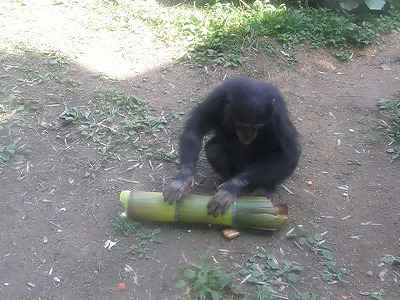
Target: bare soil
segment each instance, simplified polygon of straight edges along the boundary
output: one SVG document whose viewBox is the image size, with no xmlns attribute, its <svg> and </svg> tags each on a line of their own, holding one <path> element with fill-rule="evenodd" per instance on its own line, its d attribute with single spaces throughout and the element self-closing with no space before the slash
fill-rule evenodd
<svg viewBox="0 0 400 300">
<path fill-rule="evenodd" d="M 376 129 L 381 116 L 376 107 L 377 100 L 395 94 L 400 88 L 400 33 L 396 32 L 383 38 L 378 44 L 356 53 L 353 62 L 339 62 L 324 50 L 312 51 L 300 49 L 295 53 L 298 63 L 295 67 L 285 68 L 282 63 L 254 52 L 247 53 L 247 61 L 241 69 L 209 68 L 191 69 L 183 63 L 175 62 L 153 67 L 152 44 L 145 48 L 139 34 L 135 36 L 142 52 L 140 73 L 117 81 L 101 77 L 72 59 L 54 66 L 48 62 L 55 58 L 53 52 L 22 50 L 17 54 L 4 54 L 1 63 L 2 86 L 9 93 L 18 95 L 25 101 L 36 101 L 38 108 L 14 113 L 27 124 L 2 133 L 0 144 L 6 145 L 17 141 L 31 152 L 0 170 L 1 201 L 0 206 L 0 299 L 163 299 L 180 291 L 174 287 L 187 261 L 198 263 L 199 254 L 209 251 L 214 255 L 217 266 L 235 276 L 236 283 L 241 281 L 236 264 L 241 264 L 255 251 L 274 253 L 278 260 L 293 261 L 305 267 L 294 287 L 282 285 L 280 293 L 294 300 L 294 291 L 315 292 L 330 299 L 339 299 L 344 294 L 350 299 L 369 299 L 368 293 L 384 291 L 386 299 L 397 299 L 400 292 L 398 269 L 380 264 L 379 259 L 386 254 L 398 255 L 400 238 L 400 170 L 398 161 L 391 162 L 386 138 Z M 158 238 L 162 243 L 150 243 L 147 259 L 140 259 L 129 250 L 139 244 L 140 238 L 134 235 L 124 236 L 112 224 L 122 210 L 118 202 L 120 190 L 161 191 L 176 171 L 176 164 L 156 161 L 144 151 L 132 151 L 133 140 L 126 140 L 111 159 L 98 154 L 99 143 L 78 136 L 67 144 L 57 137 L 70 132 L 76 133 L 77 126 L 63 126 L 59 116 L 69 107 L 99 107 L 105 104 L 94 100 L 93 93 L 102 88 L 114 88 L 148 101 L 155 116 L 183 113 L 174 121 L 168 121 L 164 129 L 153 134 L 137 133 L 140 140 L 154 148 L 160 147 L 168 152 L 176 149 L 177 137 L 188 112 L 214 87 L 227 77 L 237 74 L 244 74 L 267 80 L 277 85 L 285 96 L 293 119 L 302 137 L 303 154 L 296 173 L 284 184 L 293 194 L 281 187 L 278 198 L 289 205 L 289 219 L 286 227 L 276 232 L 241 230 L 241 236 L 229 241 L 221 235 L 221 229 L 201 225 L 141 224 L 148 229 L 161 229 Z M 323 236 L 333 247 L 334 260 L 349 272 L 346 282 L 325 283 L 320 276 L 324 271 L 323 261 L 311 252 L 296 246 L 293 241 L 285 238 L 285 232 L 302 224 L 313 233 L 327 233 Z M 197 184 L 191 193 L 211 195 L 214 176 L 203 157 L 200 162 Z M 39 75 L 54 74 L 57 78 L 44 83 L 38 81 Z M 93 179 L 84 175 L 92 166 L 100 166 Z M 110 250 L 103 247 L 108 239 L 117 243 Z M 125 282 L 127 287 L 123 294 L 118 291 L 119 282 Z M 378 274 L 386 268 L 388 272 L 380 278 Z M 151 67 L 143 70 L 147 58 Z M 308 179 L 314 183 L 310 188 L 305 184 Z M 248 291 L 253 290 L 249 284 L 243 284 Z"/>
</svg>

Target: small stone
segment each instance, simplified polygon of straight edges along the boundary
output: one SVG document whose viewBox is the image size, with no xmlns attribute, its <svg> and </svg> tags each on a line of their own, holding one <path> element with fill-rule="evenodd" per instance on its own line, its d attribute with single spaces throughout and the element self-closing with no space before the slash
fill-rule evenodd
<svg viewBox="0 0 400 300">
<path fill-rule="evenodd" d="M 370 269 L 368 272 L 367 270 L 367 275 L 371 277 L 375 276 L 374 275 L 374 274 Z"/>
</svg>

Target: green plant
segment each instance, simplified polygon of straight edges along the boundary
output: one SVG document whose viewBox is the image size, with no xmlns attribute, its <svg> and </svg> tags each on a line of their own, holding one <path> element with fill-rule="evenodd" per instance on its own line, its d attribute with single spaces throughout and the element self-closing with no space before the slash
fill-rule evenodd
<svg viewBox="0 0 400 300">
<path fill-rule="evenodd" d="M 384 290 L 380 289 L 379 291 L 370 293 L 369 295 L 370 299 L 375 300 L 393 300 L 395 299 L 385 297 L 385 293 Z"/>
<path fill-rule="evenodd" d="M 118 217 L 117 217 L 113 223 L 113 225 L 117 230 L 119 232 L 125 235 L 128 235 L 132 233 L 137 231 L 138 225 L 137 223 L 132 220 L 132 219 L 120 216 Z"/>
<path fill-rule="evenodd" d="M 211 267 L 212 254 L 206 253 L 200 256 L 201 266 L 196 266 L 192 265 L 185 268 L 182 273 L 182 279 L 176 283 L 176 288 L 183 289 L 185 294 L 190 294 L 190 299 L 202 300 L 205 299 L 224 299 L 224 295 L 231 293 L 236 294 L 241 294 L 239 287 L 233 283 L 233 277 L 212 266 Z"/>
<path fill-rule="evenodd" d="M 177 152 L 167 152 L 162 149 L 156 149 L 154 152 L 153 149 L 149 149 L 149 151 L 147 154 L 149 158 L 152 158 L 156 160 L 165 161 L 171 162 L 177 164 L 179 163 L 179 156 Z"/>
<path fill-rule="evenodd" d="M 85 172 L 84 176 L 85 178 L 89 178 L 93 180 L 95 179 L 96 175 L 96 174 L 99 170 L 101 166 L 96 164 L 93 164 L 89 162 L 89 166 Z"/>
<path fill-rule="evenodd" d="M 17 111 L 15 112 L 20 112 L 24 110 L 30 110 L 34 111 L 39 109 L 39 102 L 35 100 L 30 100 L 24 99 L 17 95 L 11 94 L 3 99 L 2 100 L 2 106 L 4 106 L 8 111 L 13 110 Z"/>
<path fill-rule="evenodd" d="M 59 117 L 63 122 L 63 125 L 75 124 L 80 120 L 83 118 L 86 119 L 89 117 L 90 113 L 89 111 L 82 112 L 82 111 L 75 107 L 71 107 L 64 110 Z"/>
<path fill-rule="evenodd" d="M 313 292 L 311 293 L 306 292 L 304 293 L 299 293 L 296 295 L 296 299 L 299 300 L 327 300 L 327 298 L 318 296 L 317 294 Z"/>
<path fill-rule="evenodd" d="M 328 244 L 324 238 L 324 234 L 316 234 L 312 236 L 308 230 L 302 226 L 298 226 L 297 230 L 288 237 L 298 237 L 298 244 L 302 247 L 306 246 L 312 251 L 325 261 L 326 271 L 321 275 L 321 279 L 325 282 L 332 282 L 337 280 L 341 282 L 346 282 L 347 271 L 343 268 L 339 266 L 334 262 L 334 258 L 332 252 L 332 247 Z"/>
<path fill-rule="evenodd" d="M 251 300 L 273 300 L 281 298 L 283 299 L 287 299 L 288 298 L 284 296 L 280 296 L 277 291 L 276 291 L 269 286 L 267 285 L 261 285 L 263 286 L 259 287 L 257 292 L 250 297 Z"/>
<path fill-rule="evenodd" d="M 185 5 L 155 9 L 150 7 L 132 8 L 127 2 L 120 7 L 127 5 L 131 10 L 136 8 L 137 14 L 142 20 L 155 29 L 160 38 L 167 43 L 173 43 L 186 50 L 189 61 L 192 66 L 203 66 L 207 64 L 235 67 L 244 62 L 243 50 L 250 46 L 263 51 L 267 54 L 276 52 L 265 46 L 265 41 L 271 38 L 277 39 L 287 48 L 291 48 L 296 44 L 310 41 L 313 48 L 325 47 L 333 49 L 333 53 L 341 59 L 348 60 L 352 58 L 350 49 L 355 46 L 360 47 L 370 44 L 376 40 L 380 35 L 400 27 L 400 14 L 394 10 L 385 15 L 362 14 L 362 19 L 359 15 L 341 14 L 336 11 L 321 8 L 317 9 L 311 9 L 306 5 L 296 8 L 272 5 L 269 1 L 255 1 L 249 4 L 243 5 L 243 1 L 234 2 L 216 1 L 203 6 L 191 6 Z"/>
<path fill-rule="evenodd" d="M 268 254 L 256 253 L 248 259 L 248 261 L 244 264 L 245 268 L 240 270 L 239 274 L 247 278 L 246 282 L 262 284 L 266 283 L 270 285 L 281 285 L 281 279 L 285 279 L 289 283 L 293 283 L 297 282 L 299 278 L 298 273 L 304 269 L 303 267 L 292 262 L 285 260 L 283 260 L 280 264 L 273 254 Z"/>
<path fill-rule="evenodd" d="M 124 216 L 118 216 L 113 223 L 113 225 L 117 231 L 125 235 L 135 234 L 139 239 L 138 245 L 131 245 L 129 252 L 133 255 L 140 259 L 148 259 L 149 257 L 148 251 L 150 247 L 153 242 L 163 242 L 156 237 L 160 233 L 160 229 L 156 228 L 154 229 L 140 228 L 138 223 Z"/>
<path fill-rule="evenodd" d="M 30 152 L 28 149 L 23 146 L 19 146 L 15 141 L 14 143 L 6 145 L 1 145 L 0 143 L 0 168 L 5 166 L 14 159 L 15 159 Z"/>
<path fill-rule="evenodd" d="M 160 229 L 155 228 L 157 229 L 141 229 L 143 230 L 137 232 L 137 235 L 140 239 L 139 246 L 137 247 L 131 247 L 131 251 L 133 254 L 137 254 L 138 258 L 142 258 L 147 259 L 149 258 L 148 252 L 151 244 L 156 241 L 161 243 L 161 241 L 156 238 L 156 235 L 160 233 Z"/>
<path fill-rule="evenodd" d="M 400 92 L 393 97 L 380 99 L 377 103 L 378 109 L 384 113 L 384 121 L 383 119 L 379 122 L 378 127 L 384 134 L 389 140 L 389 146 L 393 146 L 385 150 L 392 155 L 392 161 L 400 157 Z"/>
<path fill-rule="evenodd" d="M 69 126 L 70 132 L 66 133 L 58 133 L 57 138 L 63 141 L 67 147 L 71 141 L 79 138 L 76 133 L 94 142 L 99 152 L 105 160 L 112 159 L 120 159 L 118 151 L 120 145 L 125 143 L 129 144 L 134 152 L 142 151 L 148 148 L 148 143 L 143 139 L 149 135 L 157 138 L 156 134 L 162 130 L 167 123 L 167 119 L 172 119 L 177 117 L 162 114 L 159 116 L 154 116 L 148 102 L 131 95 L 111 89 L 102 89 L 94 92 L 94 101 L 90 101 L 89 105 L 83 108 L 71 107 L 64 110 L 60 117 L 64 126 Z M 162 149 L 158 149 L 157 153 L 147 153 L 155 156 L 155 159 L 170 161 L 176 161 L 177 157 L 172 153 L 167 153 Z M 87 171 L 85 177 L 93 177 L 95 170 L 92 168 Z M 72 130 L 76 127 L 76 131 Z"/>
<path fill-rule="evenodd" d="M 391 255 L 387 255 L 383 257 L 381 257 L 379 261 L 384 263 L 387 264 L 391 265 L 395 267 L 400 267 L 400 256 L 394 257 L 396 256 Z"/>
<path fill-rule="evenodd" d="M 347 271 L 339 266 L 333 261 L 328 260 L 327 262 L 326 260 L 326 267 L 327 267 L 326 271 L 323 275 L 322 273 L 321 279 L 325 282 L 331 282 L 335 281 L 346 282 L 346 279 Z"/>
</svg>

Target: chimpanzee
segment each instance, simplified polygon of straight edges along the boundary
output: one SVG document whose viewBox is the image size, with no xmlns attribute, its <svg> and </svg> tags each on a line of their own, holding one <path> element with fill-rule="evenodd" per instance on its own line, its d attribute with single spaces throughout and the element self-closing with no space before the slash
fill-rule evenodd
<svg viewBox="0 0 400 300">
<path fill-rule="evenodd" d="M 204 136 L 213 129 L 215 135 L 205 144 L 206 157 L 213 168 L 221 176 L 222 184 L 218 185 L 217 191 L 208 203 L 208 213 L 217 216 L 221 213 L 225 214 L 231 204 L 239 194 L 249 193 L 255 190 L 262 190 L 270 194 L 275 190 L 276 186 L 292 174 L 297 165 L 301 150 L 298 140 L 298 134 L 288 115 L 287 107 L 277 88 L 265 82 L 245 77 L 236 77 L 226 81 L 212 91 L 210 95 L 192 111 L 191 117 L 187 121 L 179 138 L 180 171 L 174 179 L 164 191 L 164 201 L 171 204 L 175 201 L 180 201 L 183 196 L 194 183 L 196 167 Z"/>
</svg>

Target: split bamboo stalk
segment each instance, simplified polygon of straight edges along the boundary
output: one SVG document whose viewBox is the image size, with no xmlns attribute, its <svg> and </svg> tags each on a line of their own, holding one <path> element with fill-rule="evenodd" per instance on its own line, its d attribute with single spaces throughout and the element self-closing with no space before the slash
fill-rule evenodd
<svg viewBox="0 0 400 300">
<path fill-rule="evenodd" d="M 163 197 L 162 193 L 156 192 L 132 191 L 122 191 L 120 194 L 120 201 L 124 206 L 127 216 L 138 221 L 147 221 L 206 224 L 222 226 L 226 226 L 272 230 L 278 229 L 286 223 L 288 218 L 288 209 L 286 204 L 275 204 L 264 197 L 244 196 L 237 198 L 225 215 L 220 215 L 216 217 L 207 214 L 207 204 L 210 200 L 210 196 L 186 194 L 181 201 L 169 205 L 163 201 Z"/>
</svg>

